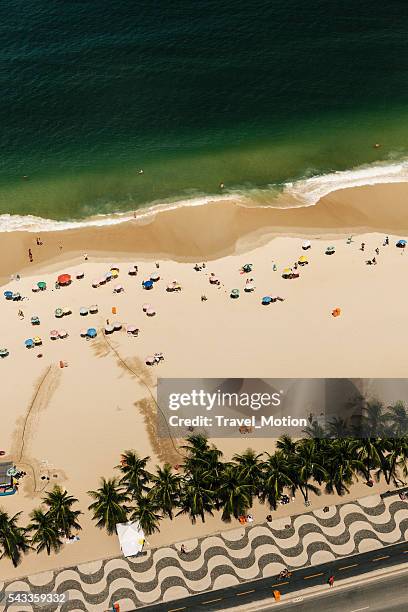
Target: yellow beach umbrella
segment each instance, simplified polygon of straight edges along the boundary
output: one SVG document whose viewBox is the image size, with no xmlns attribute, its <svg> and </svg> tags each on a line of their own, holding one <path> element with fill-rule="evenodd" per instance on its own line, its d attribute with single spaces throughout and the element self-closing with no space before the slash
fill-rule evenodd
<svg viewBox="0 0 408 612">
<path fill-rule="evenodd" d="M 292 272 L 291 268 L 286 268 L 284 269 L 282 274 L 285 275 L 290 275 Z"/>
<path fill-rule="evenodd" d="M 308 261 L 307 257 L 303 255 L 299 257 L 298 263 L 307 263 Z"/>
<path fill-rule="evenodd" d="M 113 269 L 112 271 L 111 269 L 111 274 L 113 278 L 117 278 L 119 274 L 119 271 L 117 269 Z"/>
</svg>

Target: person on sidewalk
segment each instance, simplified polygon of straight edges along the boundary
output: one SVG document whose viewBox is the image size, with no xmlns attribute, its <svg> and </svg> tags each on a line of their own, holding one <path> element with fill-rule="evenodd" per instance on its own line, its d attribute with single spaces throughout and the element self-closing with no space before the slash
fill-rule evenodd
<svg viewBox="0 0 408 612">
<path fill-rule="evenodd" d="M 330 587 L 333 587 L 334 583 L 334 575 L 330 575 L 329 580 L 328 578 L 328 583 Z"/>
</svg>

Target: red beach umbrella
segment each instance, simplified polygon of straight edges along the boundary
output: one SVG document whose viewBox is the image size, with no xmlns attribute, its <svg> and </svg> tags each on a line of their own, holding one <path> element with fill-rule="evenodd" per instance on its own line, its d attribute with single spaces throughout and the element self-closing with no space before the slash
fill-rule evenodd
<svg viewBox="0 0 408 612">
<path fill-rule="evenodd" d="M 59 285 L 66 285 L 70 283 L 71 281 L 71 276 L 68 274 L 62 274 L 60 275 L 59 275 L 57 280 Z"/>
</svg>

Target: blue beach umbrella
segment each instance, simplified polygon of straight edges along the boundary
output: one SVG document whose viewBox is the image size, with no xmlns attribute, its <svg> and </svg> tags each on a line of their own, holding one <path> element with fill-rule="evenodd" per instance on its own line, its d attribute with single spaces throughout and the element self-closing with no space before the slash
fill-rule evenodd
<svg viewBox="0 0 408 612">
<path fill-rule="evenodd" d="M 268 296 L 264 296 L 262 299 L 262 305 L 269 305 L 272 301 L 272 297 Z"/>
<path fill-rule="evenodd" d="M 407 241 L 403 239 L 400 239 L 396 244 L 397 247 L 401 248 L 405 248 L 405 247 L 407 243 Z"/>
<path fill-rule="evenodd" d="M 142 287 L 143 285 L 144 289 L 151 289 L 153 286 L 153 281 L 151 280 L 147 280 L 142 282 Z"/>
<path fill-rule="evenodd" d="M 27 349 L 28 348 L 32 348 L 34 346 L 34 342 L 33 339 L 29 338 L 31 339 L 26 339 L 24 343 Z"/>
<path fill-rule="evenodd" d="M 95 328 L 89 328 L 87 331 L 87 336 L 90 338 L 95 338 L 97 336 L 97 332 Z"/>
<path fill-rule="evenodd" d="M 5 291 L 4 294 L 6 300 L 12 300 L 13 296 L 13 292 L 11 291 Z"/>
</svg>

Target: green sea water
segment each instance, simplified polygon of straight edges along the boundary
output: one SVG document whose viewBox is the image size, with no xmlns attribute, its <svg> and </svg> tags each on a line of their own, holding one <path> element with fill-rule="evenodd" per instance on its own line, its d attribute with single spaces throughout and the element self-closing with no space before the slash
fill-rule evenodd
<svg viewBox="0 0 408 612">
<path fill-rule="evenodd" d="M 260 203 L 270 203 L 285 183 L 381 161 L 391 165 L 406 157 L 408 145 L 408 13 L 404 2 L 352 1 L 329 3 L 325 1 L 277 0 L 247 2 L 233 1 L 130 2 L 126 0 L 0 1 L 0 215 L 34 215 L 50 219 L 81 219 L 95 215 L 131 210 L 160 201 L 176 201 L 220 193 L 219 183 L 225 183 L 224 192 L 244 194 Z"/>
</svg>

